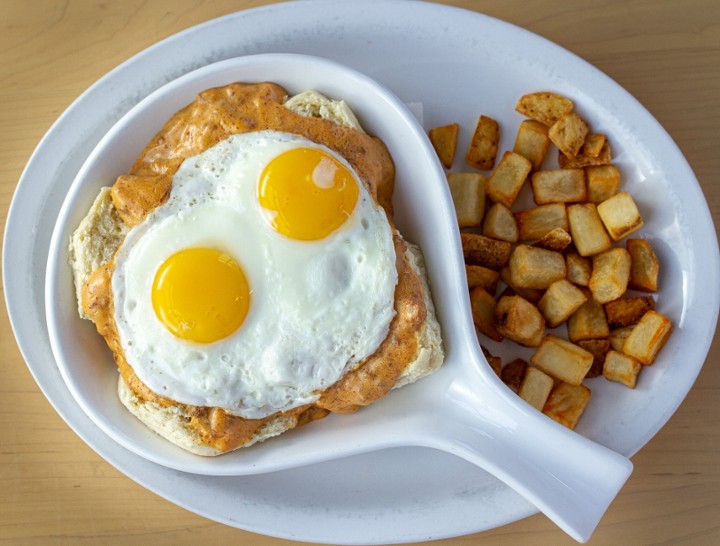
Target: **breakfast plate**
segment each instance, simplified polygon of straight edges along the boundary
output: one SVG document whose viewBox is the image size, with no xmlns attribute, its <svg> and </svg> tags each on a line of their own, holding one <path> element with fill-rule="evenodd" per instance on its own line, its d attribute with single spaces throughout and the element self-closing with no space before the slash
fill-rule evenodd
<svg viewBox="0 0 720 546">
<path fill-rule="evenodd" d="M 14 199 L 6 233 L 4 264 L 13 263 L 12 273 L 4 266 L 8 306 L 18 342 L 35 379 L 60 414 L 89 445 L 127 475 L 169 500 L 214 520 L 253 531 L 307 541 L 374 543 L 431 539 L 479 531 L 532 514 L 532 506 L 485 473 L 456 458 L 426 449 L 397 448 L 270 474 L 227 478 L 185 473 L 155 465 L 121 447 L 90 422 L 64 386 L 41 326 L 45 323 L 43 272 L 53 225 L 71 182 L 96 143 L 127 110 L 155 89 L 181 75 L 215 61 L 254 53 L 292 51 L 334 58 L 383 82 L 406 102 L 422 104 L 425 128 L 457 120 L 463 122 L 462 141 L 467 139 L 478 110 L 477 88 L 474 75 L 481 71 L 494 80 L 493 90 L 483 89 L 483 112 L 511 126 L 519 119 L 511 112 L 515 100 L 523 93 L 548 87 L 572 96 L 593 127 L 614 138 L 617 161 L 641 207 L 649 210 L 647 234 L 658 242 L 661 261 L 666 265 L 659 305 L 675 322 L 676 332 L 659 360 L 634 393 L 609 384 L 598 384 L 595 409 L 590 407 L 577 432 L 630 457 L 662 427 L 688 392 L 704 360 L 717 317 L 717 254 L 702 248 L 717 248 L 707 207 L 692 172 L 668 136 L 635 100 L 595 69 L 565 51 L 529 33 L 493 19 L 438 5 L 400 2 L 345 3 L 320 1 L 283 4 L 239 13 L 203 24 L 162 42 L 121 65 L 79 98 L 48 132 L 26 168 Z M 329 9 L 338 15 L 334 26 L 320 24 Z M 610 411 L 612 415 L 638 415 L 634 420 L 601 418 Z M 500 148 L 509 148 L 512 131 L 506 132 Z M 454 81 L 452 96 L 438 81 Z M 684 367 L 671 366 L 682 351 Z M 489 38 L 481 43 L 474 38 L 479 32 Z M 664 199 L 647 197 L 649 188 Z M 452 26 L 455 39 L 442 32 Z M 562 75 L 554 68 L 562 63 Z"/>
<path fill-rule="evenodd" d="M 391 447 L 411 445 L 442 449 L 480 465 L 531 500 L 572 536 L 584 542 L 632 470 L 629 460 L 541 416 L 506 388 L 481 355 L 470 310 L 460 237 L 444 172 L 423 128 L 406 105 L 385 87 L 346 66 L 318 57 L 294 54 L 263 54 L 229 59 L 197 69 L 156 90 L 127 113 L 101 140 L 79 172 L 64 201 L 51 241 L 46 276 L 46 312 L 51 345 L 60 372 L 77 402 L 102 430 L 124 447 L 162 465 L 194 474 L 239 476 L 292 468 Z M 161 439 L 132 416 L 113 393 L 118 380 L 117 368 L 93 326 L 78 316 L 69 263 L 68 241 L 100 188 L 120 175 L 171 113 L 184 107 L 199 92 L 238 81 L 253 82 L 265 78 L 281 85 L 291 95 L 310 89 L 348 102 L 366 130 L 383 141 L 395 163 L 393 202 L 395 223 L 404 237 L 421 247 L 444 344 L 445 362 L 432 376 L 396 392 L 351 415 L 337 416 L 287 434 L 279 439 L 214 458 L 199 457 Z M 232 194 L 226 201 L 247 203 L 243 217 L 217 223 L 229 209 L 207 201 L 205 186 L 183 186 L 183 167 L 176 173 L 169 204 L 193 202 L 172 216 L 172 237 L 162 237 L 146 259 L 155 260 L 196 240 L 227 246 L 226 235 L 240 231 L 260 240 L 265 248 L 272 244 L 283 249 L 273 267 L 280 269 L 289 258 L 321 247 L 324 256 L 345 257 L 332 246 L 333 234 L 311 243 L 268 237 L 266 224 L 241 223 L 253 215 L 259 166 L 278 153 L 278 143 L 297 151 L 298 141 L 271 130 L 237 135 L 207 152 L 227 157 L 230 140 L 255 144 L 242 149 L 244 170 L 212 162 L 211 188 L 245 187 L 249 193 Z M 278 326 L 286 313 L 293 316 L 295 330 L 304 317 L 293 315 L 292 301 L 301 301 L 315 284 L 303 284 L 299 294 L 272 301 L 280 316 L 256 313 L 256 326 L 246 326 L 217 344 L 192 344 L 175 385 L 152 387 L 173 397 L 171 389 L 193 390 L 206 381 L 219 393 L 232 392 L 232 402 L 245 395 L 211 380 L 214 375 L 224 371 L 221 358 L 205 351 L 232 351 L 235 344 L 258 338 L 273 346 L 271 379 L 277 373 L 287 382 L 291 370 L 282 369 L 287 351 L 264 325 Z M 133 318 L 144 323 L 122 343 L 126 355 L 147 342 L 146 352 L 157 355 L 152 345 L 167 344 L 171 362 L 178 362 L 186 345 L 154 328 L 155 313 L 149 309 Z M 252 243 L 245 241 L 230 251 L 247 269 L 270 262 L 273 254 L 252 255 Z M 382 268 L 372 252 L 363 251 L 354 267 L 364 279 L 373 279 Z M 339 230 L 345 248 L 359 242 L 358 236 L 377 228 L 373 216 L 362 212 L 362 231 Z M 301 390 L 308 376 L 298 374 L 307 366 L 303 352 L 291 354 L 294 390 Z M 262 286 L 261 276 L 276 274 L 263 270 L 252 283 L 256 311 L 275 286 Z M 294 260 L 291 277 L 298 283 L 309 271 L 316 280 L 319 273 L 316 268 Z M 305 349 L 331 326 L 325 324 L 294 342 Z M 153 241 L 152 227 L 163 227 L 154 214 L 143 221 L 145 241 Z M 252 344 L 228 361 L 243 361 L 260 350 Z M 136 287 L 132 310 L 142 308 L 146 288 Z M 125 268 L 124 275 L 143 282 L 153 274 Z M 113 261 L 118 273 L 124 247 L 137 231 L 130 231 Z M 362 292 L 362 300 L 381 308 L 366 290 L 381 291 L 377 282 Z M 344 317 L 363 305 L 352 301 L 337 308 Z M 194 228 L 177 237 L 186 217 L 195 217 Z M 273 382 L 264 380 L 251 388 L 261 397 Z M 116 315 L 123 308 L 122 291 L 113 290 Z M 325 317 L 332 312 L 332 304 L 315 295 Z M 263 356 L 250 360 L 253 368 L 267 369 Z M 359 328 L 368 331 L 376 319 L 368 318 Z M 243 379 L 243 386 L 264 374 L 254 373 Z M 141 350 L 132 359 L 134 370 L 144 355 Z M 193 180 L 202 179 L 202 169 L 191 170 Z M 344 301 L 351 296 L 347 290 L 334 299 Z M 331 344 L 335 353 L 346 336 Z M 212 208 L 212 221 L 200 212 Z M 288 283 L 281 270 L 276 283 Z M 348 225 L 359 215 L 348 212 Z M 197 376 L 188 376 L 195 367 L 201 368 Z M 165 368 L 163 378 L 177 372 Z M 393 284 L 386 292 L 390 298 L 395 290 Z M 202 161 L 202 153 L 190 165 Z M 229 181 L 222 173 L 234 173 Z M 312 351 L 321 353 L 324 343 Z M 396 262 L 388 255 L 388 266 Z"/>
</svg>

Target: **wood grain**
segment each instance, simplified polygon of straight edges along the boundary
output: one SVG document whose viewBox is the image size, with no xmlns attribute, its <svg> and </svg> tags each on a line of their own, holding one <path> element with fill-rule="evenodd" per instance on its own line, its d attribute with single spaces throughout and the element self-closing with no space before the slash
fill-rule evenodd
<svg viewBox="0 0 720 546">
<path fill-rule="evenodd" d="M 0 389 L 0 542 L 16 544 L 127 544 L 244 543 L 268 546 L 292 543 L 226 527 L 181 509 L 141 487 L 111 467 L 79 439 L 56 414 L 33 381 L 15 344 L 4 305 L 0 314 L 0 349 L 3 377 Z M 690 162 L 703 188 L 717 228 L 720 217 L 720 130 L 720 4 L 715 0 L 600 0 L 588 3 L 551 0 L 520 2 L 455 0 L 447 3 L 484 12 L 542 35 L 581 56 L 616 80 L 642 102 L 669 132 Z M 3 229 L 14 188 L 33 149 L 60 113 L 92 83 L 123 61 L 157 41 L 186 28 L 224 14 L 268 3 L 260 1 L 136 0 L 119 2 L 42 0 L 3 0 L 0 24 L 0 219 Z M 659 434 L 633 458 L 636 470 L 603 519 L 589 544 L 720 544 L 720 345 L 717 334 L 704 368 L 684 403 Z M 487 532 L 433 543 L 440 544 L 484 545 L 574 544 L 544 516 L 539 515 Z"/>
</svg>

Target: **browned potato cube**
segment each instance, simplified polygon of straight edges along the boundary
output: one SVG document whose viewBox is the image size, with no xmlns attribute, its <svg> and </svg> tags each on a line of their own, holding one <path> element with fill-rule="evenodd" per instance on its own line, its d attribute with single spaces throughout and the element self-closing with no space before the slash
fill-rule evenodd
<svg viewBox="0 0 720 546">
<path fill-rule="evenodd" d="M 532 367 L 528 367 L 523 380 L 518 391 L 518 395 L 524 400 L 539 411 L 542 411 L 545 404 L 554 385 L 554 379 L 537 368 Z"/>
<path fill-rule="evenodd" d="M 596 204 L 600 203 L 608 199 L 617 193 L 620 182 L 620 176 L 618 168 L 614 165 L 600 165 L 598 166 L 590 166 L 585 168 L 587 188 L 587 200 Z"/>
<path fill-rule="evenodd" d="M 491 269 L 478 265 L 465 265 L 468 288 L 471 290 L 476 287 L 481 287 L 491 294 L 495 294 L 499 278 L 499 273 Z"/>
<path fill-rule="evenodd" d="M 593 354 L 593 363 L 590 369 L 586 375 L 586 379 L 600 376 L 603 372 L 603 368 L 606 356 L 608 352 L 611 348 L 609 339 L 605 338 L 603 339 L 591 339 L 578 341 L 577 344 L 582 348 Z"/>
<path fill-rule="evenodd" d="M 524 95 L 519 99 L 515 107 L 516 111 L 549 127 L 555 123 L 560 117 L 571 112 L 575 106 L 570 99 L 555 93 L 549 92 L 538 92 Z"/>
<path fill-rule="evenodd" d="M 628 286 L 633 289 L 648 292 L 657 292 L 658 286 L 659 262 L 649 242 L 644 239 L 628 239 L 626 242 L 626 247 L 631 257 L 632 264 L 630 278 Z"/>
<path fill-rule="evenodd" d="M 622 352 L 639 360 L 642 364 L 651 365 L 654 361 L 658 353 L 669 337 L 672 331 L 672 323 L 668 318 L 652 310 L 647 312 L 633 329 L 623 345 Z"/>
<path fill-rule="evenodd" d="M 623 352 L 622 351 L 625 341 L 632 331 L 635 326 L 629 326 L 627 327 L 619 328 L 611 331 L 610 334 L 609 339 L 612 349 L 619 352 Z"/>
<path fill-rule="evenodd" d="M 527 288 L 544 289 L 550 286 L 553 282 L 565 278 L 566 272 L 564 256 L 560 253 L 526 245 L 518 245 L 512 252 L 508 264 L 511 282 L 513 286 Z"/>
<path fill-rule="evenodd" d="M 554 251 L 561 252 L 567 248 L 572 243 L 572 239 L 569 233 L 564 229 L 560 228 L 556 228 L 549 232 L 536 242 L 534 246 Z"/>
<path fill-rule="evenodd" d="M 606 136 L 603 134 L 590 133 L 586 137 L 585 141 L 582 148 L 582 154 L 592 157 L 597 157 L 600 153 L 606 141 Z"/>
<path fill-rule="evenodd" d="M 606 231 L 601 219 L 594 204 L 590 203 L 585 203 L 581 204 L 575 204 L 567 206 L 567 212 L 570 231 L 573 241 L 578 252 L 582 256 L 591 256 L 607 250 L 612 246 L 612 242 Z"/>
<path fill-rule="evenodd" d="M 592 272 L 592 262 L 591 258 L 581 256 L 574 252 L 568 252 L 566 255 L 567 279 L 574 284 L 581 286 L 587 286 Z"/>
<path fill-rule="evenodd" d="M 560 228 L 567 231 L 569 227 L 565 204 L 559 203 L 553 204 L 543 205 L 515 213 L 515 217 L 517 221 L 520 235 L 520 240 L 527 241 L 536 240 L 540 239 L 553 229 Z"/>
<path fill-rule="evenodd" d="M 502 203 L 508 207 L 512 206 L 524 183 L 531 169 L 531 164 L 529 160 L 522 156 L 508 151 L 503 156 L 491 175 L 488 181 L 487 188 L 487 195 L 495 202 Z"/>
<path fill-rule="evenodd" d="M 543 170 L 535 172 L 531 177 L 531 183 L 535 201 L 538 205 L 552 203 L 563 203 L 585 201 L 587 198 L 587 192 L 585 178 L 585 171 L 582 169 L 555 169 L 553 170 Z"/>
<path fill-rule="evenodd" d="M 449 169 L 453 164 L 456 152 L 459 129 L 459 125 L 455 123 L 429 129 L 429 138 L 441 162 L 445 168 Z"/>
<path fill-rule="evenodd" d="M 581 306 L 587 301 L 587 297 L 581 290 L 565 279 L 561 279 L 551 284 L 548 288 L 543 296 L 538 303 L 538 308 L 545 318 L 547 325 L 551 328 L 555 328 L 564 322 Z"/>
<path fill-rule="evenodd" d="M 476 287 L 470 291 L 470 300 L 474 324 L 477 330 L 495 341 L 502 341 L 503 337 L 498 331 L 496 327 L 496 319 L 495 312 L 497 303 L 494 297 L 480 287 Z"/>
<path fill-rule="evenodd" d="M 561 424 L 572 430 L 576 426 L 588 403 L 591 395 L 591 390 L 584 385 L 573 385 L 561 382 L 552 390 L 543 410 L 544 414 Z"/>
<path fill-rule="evenodd" d="M 491 356 L 487 358 L 489 364 L 498 377 L 500 377 L 502 366 L 502 361 L 501 357 L 495 356 Z"/>
<path fill-rule="evenodd" d="M 607 338 L 610 334 L 610 331 L 603 306 L 597 302 L 591 297 L 590 297 L 569 317 L 567 325 L 568 336 L 571 341 L 578 343 L 583 340 L 603 338 Z"/>
<path fill-rule="evenodd" d="M 640 229 L 644 225 L 643 220 L 632 197 L 626 192 L 621 192 L 597 205 L 597 211 L 601 218 L 609 234 L 614 240 L 618 240 Z"/>
<path fill-rule="evenodd" d="M 512 244 L 506 241 L 497 240 L 480 234 L 470 233 L 461 233 L 461 239 L 465 263 L 469 265 L 481 265 L 490 269 L 499 270 L 508 262 L 512 249 Z"/>
<path fill-rule="evenodd" d="M 487 180 L 484 175 L 477 173 L 448 173 L 447 179 L 455 210 L 459 227 L 467 227 L 480 226 L 484 217 L 486 194 L 486 184 Z"/>
<path fill-rule="evenodd" d="M 495 356 L 492 355 L 487 348 L 481 345 L 482 351 L 489 364 L 498 377 L 501 377 L 502 361 L 501 357 Z"/>
<path fill-rule="evenodd" d="M 635 388 L 638 376 L 642 368 L 642 364 L 634 358 L 617 351 L 611 350 L 606 355 L 602 374 L 609 380 L 621 383 L 631 388 Z"/>
<path fill-rule="evenodd" d="M 595 300 L 603 304 L 621 297 L 626 291 L 630 273 L 631 261 L 629 254 L 625 248 L 614 247 L 593 257 L 593 269 L 589 283 L 589 287 Z"/>
<path fill-rule="evenodd" d="M 575 344 L 549 333 L 543 339 L 529 361 L 543 371 L 560 380 L 575 385 L 579 385 L 585 377 L 593 362 L 593 355 Z"/>
<path fill-rule="evenodd" d="M 655 310 L 655 302 L 652 296 L 640 296 L 636 297 L 621 298 L 605 303 L 604 307 L 606 313 L 609 326 L 614 328 L 619 327 L 623 327 L 636 324 L 648 310 Z"/>
<path fill-rule="evenodd" d="M 525 346 L 534 347 L 538 345 L 542 339 L 545 327 L 545 321 L 541 314 L 535 306 L 520 296 L 502 296 L 496 305 L 497 330 L 505 337 Z"/>
<path fill-rule="evenodd" d="M 501 373 L 501 380 L 512 390 L 517 393 L 524 378 L 528 367 L 527 362 L 521 359 L 516 359 L 503 366 Z"/>
<path fill-rule="evenodd" d="M 578 155 L 584 143 L 589 130 L 589 126 L 580 116 L 573 112 L 561 116 L 549 129 L 548 135 L 552 143 L 567 157 L 574 157 Z"/>
<path fill-rule="evenodd" d="M 465 158 L 466 162 L 473 167 L 482 170 L 491 170 L 494 166 L 498 149 L 499 137 L 499 126 L 496 120 L 483 115 L 479 118 Z"/>
<path fill-rule="evenodd" d="M 518 131 L 514 145 L 513 151 L 527 158 L 531 163 L 533 172 L 540 169 L 545 159 L 550 142 L 548 135 L 548 127 L 537 121 L 528 119 L 521 122 Z"/>
<path fill-rule="evenodd" d="M 519 235 L 519 231 L 517 223 L 513 214 L 508 207 L 500 203 L 496 203 L 486 212 L 483 228 L 483 234 L 496 239 L 512 242 L 517 242 Z"/>
<path fill-rule="evenodd" d="M 611 164 L 612 158 L 612 154 L 609 142 L 606 140 L 600 152 L 597 156 L 592 156 L 581 153 L 574 157 L 569 157 L 561 152 L 558 152 L 558 163 L 561 168 L 581 168 L 590 166 Z"/>
<path fill-rule="evenodd" d="M 514 286 L 510 277 L 510 271 L 507 265 L 500 270 L 500 278 L 507 286 L 502 295 L 519 295 L 530 302 L 536 304 L 540 299 L 544 293 L 544 290 Z"/>
</svg>

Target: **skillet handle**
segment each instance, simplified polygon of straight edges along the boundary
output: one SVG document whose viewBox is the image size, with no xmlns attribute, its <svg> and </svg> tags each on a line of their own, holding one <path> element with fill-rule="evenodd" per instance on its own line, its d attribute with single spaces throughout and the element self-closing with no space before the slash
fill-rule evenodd
<svg viewBox="0 0 720 546">
<path fill-rule="evenodd" d="M 632 464 L 629 459 L 572 431 L 548 418 L 515 395 L 492 384 L 476 369 L 479 376 L 469 382 L 460 377 L 450 383 L 439 411 L 425 414 L 432 416 L 423 435 L 425 444 L 456 455 L 488 471 L 531 502 L 570 536 L 579 542 L 587 541 L 607 509 L 632 472 Z"/>
</svg>

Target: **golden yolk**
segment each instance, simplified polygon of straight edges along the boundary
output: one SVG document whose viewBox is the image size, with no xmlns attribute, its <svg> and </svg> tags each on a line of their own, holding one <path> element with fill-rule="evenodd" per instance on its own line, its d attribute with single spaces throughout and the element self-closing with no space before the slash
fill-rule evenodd
<svg viewBox="0 0 720 546">
<path fill-rule="evenodd" d="M 188 248 L 172 255 L 158 268 L 152 287 L 152 302 L 156 315 L 171 333 L 182 339 L 199 343 L 211 343 L 227 337 L 241 326 L 248 312 L 250 301 L 250 289 L 244 273 L 239 264 L 227 254 L 213 248 Z"/>
<path fill-rule="evenodd" d="M 295 148 L 277 156 L 266 166 L 261 175 L 258 190 L 258 196 L 260 205 L 272 213 L 271 223 L 276 231 L 292 239 L 308 241 L 323 239 L 343 224 L 352 213 L 357 202 L 359 191 L 358 184 L 349 170 L 332 156 L 321 149 L 311 148 Z"/>
</svg>

